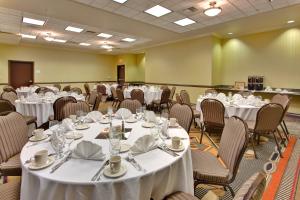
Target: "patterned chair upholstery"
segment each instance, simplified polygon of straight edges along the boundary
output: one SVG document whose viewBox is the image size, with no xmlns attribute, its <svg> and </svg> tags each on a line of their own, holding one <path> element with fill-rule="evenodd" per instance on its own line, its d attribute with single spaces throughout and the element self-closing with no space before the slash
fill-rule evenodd
<svg viewBox="0 0 300 200">
<path fill-rule="evenodd" d="M 7 176 L 17 176 L 21 175 L 20 153 L 23 147 L 28 141 L 28 128 L 24 119 L 20 113 L 12 112 L 0 117 L 0 171 L 2 175 Z"/>
<path fill-rule="evenodd" d="M 187 104 L 188 105 L 192 108 L 194 117 L 194 122 L 196 126 L 196 118 L 200 118 L 200 112 L 196 110 L 196 108 L 195 104 L 192 104 L 190 100 L 190 97 L 187 91 L 185 90 L 181 90 L 180 93 L 181 100 L 183 104 Z"/>
<path fill-rule="evenodd" d="M 93 111 L 98 111 L 100 103 L 102 102 L 102 94 L 100 93 L 99 92 L 96 96 L 95 101 L 93 107 Z"/>
<path fill-rule="evenodd" d="M 171 90 L 169 99 L 169 103 L 172 105 L 176 103 L 177 102 L 173 100 L 175 94 L 176 88 L 174 85 Z"/>
<path fill-rule="evenodd" d="M 91 92 L 90 87 L 88 83 L 85 83 L 84 86 L 85 91 L 87 96 L 90 95 Z"/>
<path fill-rule="evenodd" d="M 101 95 L 106 95 L 107 94 L 106 91 L 106 87 L 104 85 L 100 84 L 101 85 L 97 85 L 97 92 L 103 94 Z"/>
<path fill-rule="evenodd" d="M 122 89 L 118 88 L 116 90 L 118 101 L 121 102 L 124 100 L 124 94 Z"/>
<path fill-rule="evenodd" d="M 70 116 L 71 115 L 76 115 L 78 111 L 82 111 L 86 113 L 90 112 L 90 110 L 89 106 L 86 102 L 82 101 L 79 101 L 75 103 L 71 102 L 68 102 L 70 103 L 65 104 L 62 110 L 63 110 L 63 118 L 66 118 Z"/>
<path fill-rule="evenodd" d="M 142 107 L 142 105 L 138 100 L 126 99 L 124 100 L 120 103 L 119 108 L 126 108 L 130 110 L 133 114 L 136 114 L 136 109 Z"/>
<path fill-rule="evenodd" d="M 70 91 L 73 92 L 77 93 L 78 94 L 82 94 L 82 90 L 81 89 L 77 87 L 73 87 L 73 89 L 72 87 Z"/>
<path fill-rule="evenodd" d="M 192 151 L 193 173 L 194 173 L 195 187 L 200 183 L 204 184 L 221 185 L 228 188 L 234 197 L 234 193 L 232 189 L 229 184 L 233 182 L 237 173 L 239 165 L 247 146 L 248 142 L 248 129 L 246 124 L 240 118 L 236 117 L 231 117 L 225 125 L 221 138 L 220 145 L 217 158 L 208 152 L 196 150 Z M 221 158 L 222 162 L 219 160 Z M 235 138 L 234 140 L 231 138 Z"/>
<path fill-rule="evenodd" d="M 64 87 L 63 90 L 64 91 L 69 92 L 71 90 L 71 86 L 69 85 L 68 85 Z"/>
<path fill-rule="evenodd" d="M 11 92 L 12 91 L 16 93 L 15 89 L 11 86 L 9 85 L 7 85 L 3 87 L 3 91 L 6 92 Z"/>
<path fill-rule="evenodd" d="M 93 108 L 96 100 L 96 98 L 98 94 L 96 91 L 91 91 L 90 96 L 89 94 L 86 98 L 87 103 L 89 104 L 91 108 Z"/>
<path fill-rule="evenodd" d="M 61 88 L 61 85 L 57 83 L 58 84 L 53 84 L 53 87 L 56 87 L 60 92 Z"/>
<path fill-rule="evenodd" d="M 113 106 L 117 106 L 119 101 L 118 98 L 117 92 L 115 87 L 111 87 L 111 91 L 113 99 L 112 107 Z"/>
<path fill-rule="evenodd" d="M 138 100 L 143 106 L 144 104 L 144 92 L 140 89 L 133 89 L 130 94 L 131 95 L 131 99 L 136 100 Z"/>
<path fill-rule="evenodd" d="M 181 126 L 189 133 L 190 128 L 193 120 L 193 112 L 190 106 L 185 104 L 181 105 L 182 104 L 175 104 L 171 107 L 170 112 L 170 118 L 176 118 L 180 126 Z"/>
<path fill-rule="evenodd" d="M 153 101 L 153 105 L 158 107 L 159 111 L 161 112 L 162 109 L 164 105 L 166 106 L 169 111 L 169 100 L 171 91 L 170 90 L 168 87 L 165 87 L 162 92 L 161 97 L 161 99 L 159 100 L 155 100 Z"/>
<path fill-rule="evenodd" d="M 54 91 L 46 87 L 40 87 L 36 89 L 35 92 L 36 93 L 40 94 L 38 93 L 40 93 L 44 94 L 48 92 L 50 92 L 54 93 Z"/>
<path fill-rule="evenodd" d="M 20 200 L 20 192 L 21 186 L 21 182 L 18 178 L 18 180 L 15 180 L 8 183 L 2 184 L 0 184 L 0 199 L 3 200 Z"/>
<path fill-rule="evenodd" d="M 54 113 L 53 120 L 55 120 L 62 121 L 60 120 L 64 119 L 63 111 L 63 107 L 68 103 L 70 102 L 75 103 L 78 101 L 73 97 L 69 96 L 65 97 L 58 98 L 54 103 L 53 106 Z"/>
<path fill-rule="evenodd" d="M 182 100 L 179 94 L 177 92 L 176 94 L 176 103 L 183 104 Z"/>
<path fill-rule="evenodd" d="M 17 95 L 15 91 L 8 91 L 10 92 L 5 91 L 1 94 L 1 98 L 3 99 L 7 99 L 6 100 L 10 101 L 11 104 L 15 105 L 15 101 L 18 99 Z"/>
</svg>

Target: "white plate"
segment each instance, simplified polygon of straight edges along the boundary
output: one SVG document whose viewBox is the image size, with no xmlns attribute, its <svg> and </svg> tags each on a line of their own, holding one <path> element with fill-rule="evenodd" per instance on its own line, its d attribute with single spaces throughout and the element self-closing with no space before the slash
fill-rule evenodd
<svg viewBox="0 0 300 200">
<path fill-rule="evenodd" d="M 150 123 L 146 122 L 142 124 L 142 127 L 147 128 L 152 128 L 156 125 L 154 123 Z"/>
<path fill-rule="evenodd" d="M 121 163 L 121 167 L 119 172 L 117 173 L 112 174 L 110 168 L 110 166 L 109 165 L 105 167 L 104 171 L 103 169 L 103 173 L 106 177 L 113 178 L 117 178 L 122 176 L 126 174 L 127 170 L 127 169 L 126 165 L 122 164 Z"/>
<path fill-rule="evenodd" d="M 130 119 L 126 119 L 125 122 L 129 123 L 133 123 L 137 122 L 137 119 L 133 118 L 128 118 Z"/>
<path fill-rule="evenodd" d="M 167 148 L 173 151 L 178 152 L 183 151 L 185 148 L 183 144 L 184 143 L 181 143 L 178 149 L 174 149 L 172 146 L 172 144 L 167 144 Z"/>
<path fill-rule="evenodd" d="M 104 124 L 109 124 L 111 121 L 108 119 L 101 119 L 99 122 L 99 123 Z"/>
<path fill-rule="evenodd" d="M 37 164 L 33 161 L 29 163 L 28 168 L 32 170 L 38 170 L 43 169 L 53 164 L 55 160 L 54 156 L 50 156 L 45 164 L 41 165 L 35 165 Z"/>
<path fill-rule="evenodd" d="M 36 139 L 35 136 L 30 137 L 29 140 L 29 141 L 34 142 L 36 142 L 44 140 L 48 138 L 48 135 L 45 134 L 42 138 Z"/>
<path fill-rule="evenodd" d="M 178 123 L 177 123 L 174 125 L 169 124 L 169 128 L 176 128 L 180 127 Z"/>
<path fill-rule="evenodd" d="M 84 130 L 89 128 L 91 127 L 87 124 L 79 124 L 75 126 L 75 129 L 78 130 Z"/>
<path fill-rule="evenodd" d="M 72 131 L 67 133 L 66 134 L 66 138 L 69 139 L 75 139 L 75 140 L 79 139 L 83 137 L 83 134 L 79 132 Z"/>
<path fill-rule="evenodd" d="M 131 146 L 128 144 L 123 143 L 122 145 L 121 143 L 120 153 L 123 153 L 129 151 Z"/>
</svg>

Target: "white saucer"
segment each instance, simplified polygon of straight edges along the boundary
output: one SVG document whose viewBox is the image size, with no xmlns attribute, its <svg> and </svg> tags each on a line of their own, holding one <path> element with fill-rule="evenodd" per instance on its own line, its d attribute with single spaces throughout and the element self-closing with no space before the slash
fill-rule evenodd
<svg viewBox="0 0 300 200">
<path fill-rule="evenodd" d="M 84 130 L 89 128 L 91 127 L 87 124 L 79 124 L 75 126 L 75 129 L 78 130 Z"/>
<path fill-rule="evenodd" d="M 45 134 L 42 138 L 36 139 L 35 136 L 30 137 L 29 140 L 29 141 L 34 142 L 36 142 L 44 140 L 48 138 L 48 135 Z"/>
<path fill-rule="evenodd" d="M 150 122 L 146 122 L 142 124 L 142 127 L 147 128 L 152 128 L 156 125 L 155 124 Z"/>
<path fill-rule="evenodd" d="M 176 125 L 170 125 L 169 123 L 169 128 L 176 128 L 180 127 L 178 123 L 174 124 Z"/>
<path fill-rule="evenodd" d="M 105 167 L 104 171 L 103 169 L 103 173 L 106 177 L 113 178 L 117 178 L 122 176 L 126 174 L 127 170 L 127 169 L 126 165 L 122 164 L 121 163 L 121 167 L 119 172 L 114 174 L 111 173 L 110 167 L 109 165 Z"/>
<path fill-rule="evenodd" d="M 179 152 L 184 150 L 185 148 L 183 144 L 184 143 L 181 143 L 178 149 L 174 149 L 172 146 L 172 144 L 167 144 L 167 148 L 175 152 Z"/>
<path fill-rule="evenodd" d="M 35 165 L 37 164 L 33 161 L 29 163 L 28 168 L 32 170 L 38 170 L 43 169 L 51 165 L 55 162 L 55 160 L 54 156 L 50 156 L 45 164 L 41 165 Z"/>
<path fill-rule="evenodd" d="M 71 131 L 67 133 L 66 134 L 66 139 L 72 139 L 76 140 L 82 138 L 83 136 L 83 134 L 79 132 Z"/>
<path fill-rule="evenodd" d="M 126 119 L 125 122 L 129 123 L 133 123 L 137 122 L 137 119 L 133 118 L 128 118 L 130 119 Z"/>
<path fill-rule="evenodd" d="M 104 124 L 109 124 L 111 122 L 110 119 L 104 118 L 106 119 L 101 119 L 99 122 L 99 123 Z"/>
<path fill-rule="evenodd" d="M 129 151 L 131 146 L 128 144 L 123 143 L 121 144 L 120 153 L 123 153 Z"/>
</svg>

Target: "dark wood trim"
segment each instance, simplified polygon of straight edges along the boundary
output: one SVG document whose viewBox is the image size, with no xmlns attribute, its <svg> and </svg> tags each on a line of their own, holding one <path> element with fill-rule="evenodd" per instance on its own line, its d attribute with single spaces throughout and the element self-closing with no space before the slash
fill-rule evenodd
<svg viewBox="0 0 300 200">
<path fill-rule="evenodd" d="M 11 83 L 10 77 L 11 73 L 11 64 L 12 62 L 16 62 L 29 63 L 33 65 L 32 83 L 32 84 L 36 83 L 34 82 L 35 76 L 35 72 L 34 74 L 35 70 L 35 65 L 34 61 L 29 61 L 13 60 L 8 60 L 8 84 L 6 85 L 10 85 Z"/>
</svg>

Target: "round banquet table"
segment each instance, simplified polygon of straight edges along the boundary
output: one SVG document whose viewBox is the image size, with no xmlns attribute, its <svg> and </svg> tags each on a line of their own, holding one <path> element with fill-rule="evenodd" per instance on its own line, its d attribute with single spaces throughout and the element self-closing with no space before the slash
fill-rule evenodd
<svg viewBox="0 0 300 200">
<path fill-rule="evenodd" d="M 24 200 L 85 200 L 103 199 L 108 200 L 149 200 L 151 196 L 154 199 L 163 199 L 163 197 L 176 191 L 182 191 L 193 194 L 193 174 L 189 139 L 182 140 L 185 147 L 184 151 L 178 153 L 180 156 L 174 157 L 166 153 L 159 149 L 155 149 L 146 153 L 135 156 L 136 160 L 147 172 L 138 171 L 129 163 L 122 158 L 122 162 L 127 166 L 128 171 L 124 176 L 114 179 L 103 177 L 97 182 L 90 181 L 104 161 L 97 161 L 77 159 L 71 159 L 65 163 L 53 173 L 49 173 L 51 169 L 51 166 L 42 170 L 36 171 L 29 170 L 24 162 L 28 159 L 33 156 L 35 152 L 46 148 L 51 153 L 53 150 L 49 142 L 27 147 L 30 143 L 26 144 L 21 153 L 22 173 L 21 199 Z M 85 137 L 72 143 L 71 150 L 76 144 L 82 140 L 92 141 L 102 146 L 103 153 L 108 157 L 109 153 L 109 140 L 105 139 L 94 139 L 104 128 L 109 126 L 98 123 L 91 123 L 89 129 L 81 131 Z M 127 140 L 121 141 L 131 145 L 140 137 L 147 134 L 151 134 L 150 130 L 141 126 L 141 121 L 131 124 L 125 123 L 125 128 L 133 128 Z M 178 136 L 188 138 L 186 131 L 181 128 L 173 128 L 169 130 L 169 136 Z M 113 123 L 121 124 L 121 121 L 114 119 Z M 128 153 L 121 153 L 121 157 L 126 157 Z M 48 129 L 47 133 L 52 133 Z M 171 142 L 171 140 L 166 140 L 166 142 Z M 58 162 L 57 160 L 54 165 Z"/>
<path fill-rule="evenodd" d="M 30 96 L 31 94 L 35 93 L 36 89 L 40 87 L 35 86 L 33 87 L 24 87 L 18 88 L 16 89 L 17 95 L 20 99 L 21 96 L 26 97 Z M 44 86 L 50 89 L 55 92 L 59 92 L 59 89 L 53 86 Z"/>
<path fill-rule="evenodd" d="M 124 98 L 131 98 L 131 94 L 130 94 L 133 89 L 141 89 L 144 93 L 144 99 L 146 104 L 149 105 L 155 100 L 160 100 L 161 98 L 162 90 L 158 89 L 146 89 L 143 87 L 139 87 L 141 88 L 126 88 L 123 93 L 124 94 Z"/>
<path fill-rule="evenodd" d="M 15 101 L 16 111 L 22 114 L 22 115 L 31 116 L 36 116 L 37 118 L 37 126 L 39 126 L 48 121 L 49 120 L 49 116 L 54 115 L 53 106 L 53 104 L 57 98 L 62 97 L 59 95 L 55 95 L 51 100 L 47 101 L 43 101 L 42 99 L 39 101 L 31 101 L 21 100 L 19 99 Z M 83 95 L 74 95 L 74 97 L 78 100 L 83 100 L 85 99 Z"/>
</svg>

